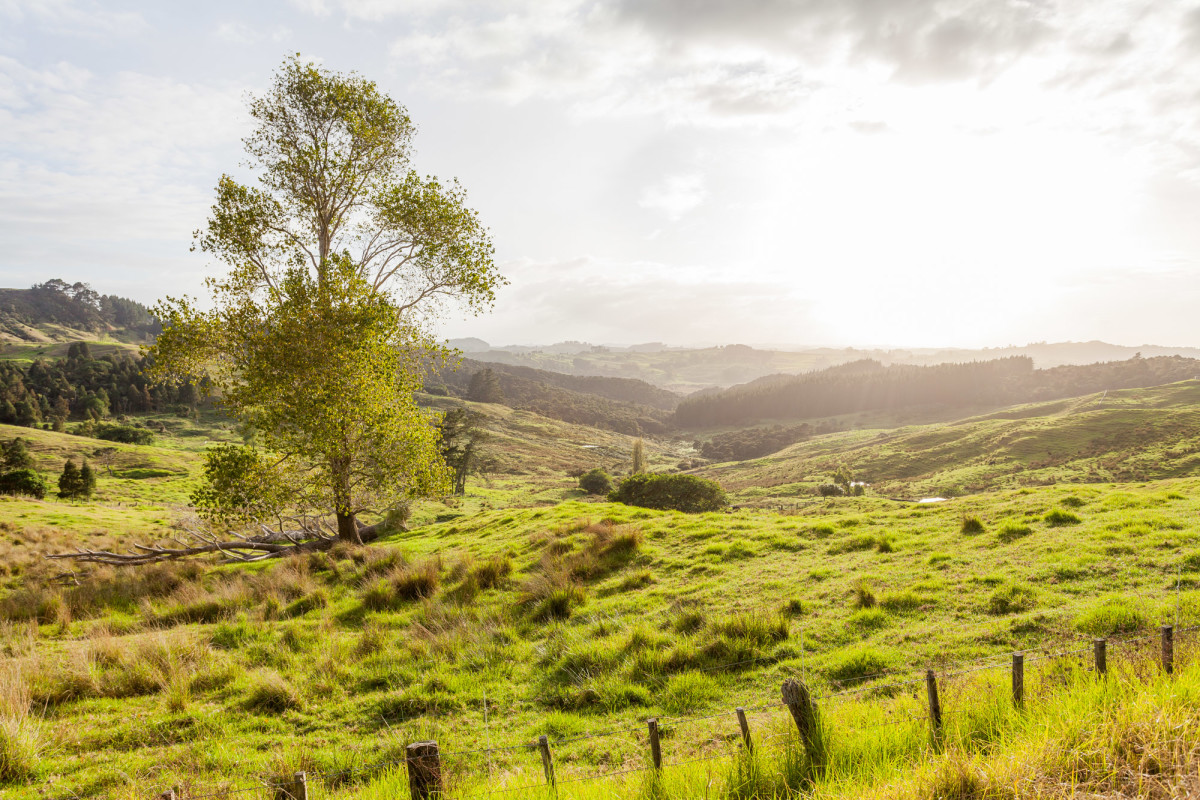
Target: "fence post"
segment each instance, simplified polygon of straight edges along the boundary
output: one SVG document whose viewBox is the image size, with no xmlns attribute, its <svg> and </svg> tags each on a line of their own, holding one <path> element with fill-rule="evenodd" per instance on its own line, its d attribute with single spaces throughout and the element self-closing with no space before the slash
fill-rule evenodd
<svg viewBox="0 0 1200 800">
<path fill-rule="evenodd" d="M 657 771 L 661 770 L 662 766 L 662 761 L 658 722 L 658 718 L 652 718 L 647 721 L 648 726 L 649 738 L 653 768 Z"/>
<path fill-rule="evenodd" d="M 938 692 L 936 675 L 933 669 L 928 669 L 926 673 L 926 681 L 930 723 L 934 736 L 940 736 L 942 724 L 942 714 L 938 696 Z"/>
<path fill-rule="evenodd" d="M 1167 624 L 1161 625 L 1161 650 L 1162 668 L 1168 674 L 1173 674 L 1173 640 L 1174 626 Z"/>
<path fill-rule="evenodd" d="M 1024 707 L 1024 657 L 1023 653 L 1012 653 L 1012 694 L 1015 707 L 1019 709 Z"/>
<path fill-rule="evenodd" d="M 736 707 L 736 714 L 741 732 L 747 751 L 753 752 L 753 745 L 745 712 L 743 707 Z"/>
<path fill-rule="evenodd" d="M 442 793 L 444 790 L 438 745 L 434 740 L 409 744 L 406 749 L 406 763 L 409 779 L 409 787 L 412 800 L 427 800 L 434 793 Z"/>
<path fill-rule="evenodd" d="M 1094 641 L 1094 655 L 1095 671 L 1099 677 L 1105 677 L 1107 672 L 1106 649 L 1106 638 L 1096 638 Z"/>
<path fill-rule="evenodd" d="M 541 735 L 538 739 L 538 748 L 540 752 L 546 780 L 548 785 L 553 786 L 556 784 L 552 759 L 547 735 Z"/>
<path fill-rule="evenodd" d="M 280 781 L 276 788 L 274 795 L 275 800 L 308 800 L 307 787 L 307 777 L 305 772 L 296 772 L 290 780 L 285 778 Z"/>
</svg>

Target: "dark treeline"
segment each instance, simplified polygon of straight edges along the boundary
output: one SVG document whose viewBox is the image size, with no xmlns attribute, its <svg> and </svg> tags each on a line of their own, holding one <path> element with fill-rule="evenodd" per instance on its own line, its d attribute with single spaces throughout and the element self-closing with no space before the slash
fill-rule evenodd
<svg viewBox="0 0 1200 800">
<path fill-rule="evenodd" d="M 816 426 L 805 423 L 795 426 L 784 426 L 780 425 L 757 427 L 717 434 L 707 441 L 696 441 L 695 446 L 704 458 L 716 461 L 748 460 L 768 455 L 816 434 L 832 432 L 836 428 L 824 422 Z"/>
<path fill-rule="evenodd" d="M 26 290 L 0 289 L 0 326 L 10 333 L 20 338 L 28 338 L 21 325 L 33 326 L 51 324 L 78 330 L 100 332 L 118 331 L 135 338 L 152 338 L 161 332 L 161 323 L 145 306 L 127 298 L 96 293 L 88 284 L 78 282 L 71 285 L 60 279 L 52 279 Z"/>
<path fill-rule="evenodd" d="M 97 420 L 120 414 L 192 410 L 201 402 L 201 393 L 190 383 L 173 386 L 151 386 L 141 372 L 146 361 L 116 354 L 92 359 L 87 342 L 71 344 L 66 358 L 52 361 L 38 360 L 26 366 L 16 362 L 0 361 L 0 423 L 26 426 L 50 422 L 60 429 L 67 420 Z"/>
<path fill-rule="evenodd" d="M 485 402 L 494 402 L 572 423 L 592 426 L 632 435 L 667 433 L 667 411 L 643 403 L 619 399 L 623 396 L 653 396 L 636 383 L 657 392 L 663 391 L 637 380 L 618 378 L 583 378 L 522 367 L 516 368 L 464 359 L 456 371 L 448 368 L 432 373 L 425 383 L 427 391 Z M 580 386 L 578 390 L 567 386 Z"/>
<path fill-rule="evenodd" d="M 1137 357 L 1124 361 L 1036 370 L 1030 357 L 1019 356 L 990 361 L 928 366 L 896 365 L 885 367 L 875 361 L 861 361 L 818 372 L 795 376 L 772 376 L 718 393 L 686 398 L 678 405 L 672 423 L 683 428 L 754 424 L 766 420 L 808 419 L 860 412 L 894 410 L 910 406 L 970 407 L 1030 402 L 1082 395 L 1105 390 L 1157 385 L 1200 376 L 1200 361 L 1176 356 L 1149 358 Z"/>
</svg>

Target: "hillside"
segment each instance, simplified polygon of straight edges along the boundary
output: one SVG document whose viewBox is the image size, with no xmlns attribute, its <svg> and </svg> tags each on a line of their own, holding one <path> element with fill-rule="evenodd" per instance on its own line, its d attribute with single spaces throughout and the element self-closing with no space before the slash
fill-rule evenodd
<svg viewBox="0 0 1200 800">
<path fill-rule="evenodd" d="M 145 306 L 129 299 L 95 292 L 89 285 L 78 282 L 70 284 L 59 279 L 53 279 L 26 289 L 0 289 L 0 342 L 22 344 L 34 343 L 41 344 L 93 340 L 117 340 L 125 343 L 150 341 L 161 329 L 160 323 Z M 0 358 L 9 356 L 0 351 Z"/>
<path fill-rule="evenodd" d="M 150 787 L 179 785 L 191 796 L 226 790 L 261 792 L 259 777 L 307 770 L 324 797 L 369 797 L 397 792 L 405 774 L 367 767 L 400 756 L 406 742 L 437 738 L 459 797 L 541 781 L 540 763 L 526 743 L 543 732 L 552 736 L 560 782 L 643 767 L 645 718 L 663 718 L 669 777 L 692 774 L 676 764 L 713 757 L 708 779 L 726 781 L 737 729 L 728 713 L 735 704 L 751 710 L 756 736 L 787 735 L 787 713 L 776 706 L 781 679 L 803 676 L 822 699 L 842 767 L 828 791 L 854 797 L 912 775 L 913 763 L 935 763 L 918 699 L 885 688 L 934 664 L 953 677 L 957 664 L 1003 664 L 1012 650 L 1090 648 L 1090 636 L 1144 633 L 1159 619 L 1178 614 L 1183 626 L 1200 622 L 1199 479 L 1134 486 L 1043 487 L 995 493 L 919 509 L 876 498 L 848 499 L 790 515 L 763 513 L 687 515 L 571 501 L 544 508 L 483 510 L 409 531 L 365 550 L 343 549 L 282 563 L 201 572 L 184 564 L 120 574 L 99 569 L 77 588 L 27 586 L 4 605 L 7 681 L 19 680 L 44 716 L 33 734 L 42 747 L 30 782 L 8 788 L 8 797 L 33 799 L 47 780 L 61 796 L 143 793 Z M 1003 701 L 1005 673 L 992 684 L 947 676 L 943 689 L 953 753 L 987 755 L 1002 736 L 1023 736 L 1018 717 L 974 717 L 966 710 L 985 688 Z M 1039 661 L 1030 667 L 1030 693 L 1049 699 L 1064 675 Z M 897 749 L 881 752 L 854 731 L 890 722 Z M 827 696 L 864 685 L 883 685 L 881 692 L 834 704 Z M 1131 655 L 1113 644 L 1114 674 Z M 985 719 L 996 719 L 990 736 L 976 736 Z M 966 517 L 979 519 L 979 532 L 963 533 Z M 1051 720 L 1040 701 L 1031 719 Z M 1079 708 L 1071 724 L 1086 724 L 1087 712 Z"/>
<path fill-rule="evenodd" d="M 1200 361 L 1172 356 L 1039 369 L 1025 356 L 986 361 L 919 366 L 885 365 L 873 360 L 857 361 L 798 376 L 773 375 L 719 392 L 710 392 L 685 398 L 676 409 L 671 422 L 680 428 L 699 429 L 717 426 L 745 426 L 767 421 L 798 421 L 842 414 L 885 411 L 894 412 L 910 408 L 937 407 L 947 410 L 1002 405 L 1080 396 L 1099 391 L 1159 385 L 1200 376 Z"/>
<path fill-rule="evenodd" d="M 1135 482 L 1200 474 L 1200 381 L 1186 381 L 1159 387 L 1121 390 L 1058 401 L 1021 405 L 958 421 L 885 430 L 867 429 L 818 436 L 761 459 L 703 467 L 698 474 L 715 479 L 744 502 L 772 502 L 781 498 L 813 497 L 817 484 L 825 482 L 839 465 L 846 465 L 858 478 L 869 482 L 874 493 L 904 497 L 946 496 L 1004 488 L 1056 483 Z"/>
</svg>

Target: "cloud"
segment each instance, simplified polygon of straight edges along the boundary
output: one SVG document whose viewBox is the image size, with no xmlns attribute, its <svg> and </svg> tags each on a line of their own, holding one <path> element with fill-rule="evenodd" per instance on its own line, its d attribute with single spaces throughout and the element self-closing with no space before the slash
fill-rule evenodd
<svg viewBox="0 0 1200 800">
<path fill-rule="evenodd" d="M 639 206 L 664 213 L 671 221 L 677 221 L 701 204 L 708 195 L 702 174 L 684 174 L 670 176 L 659 182 L 644 188 L 639 198 Z"/>
<path fill-rule="evenodd" d="M 84 0 L 1 0 L 0 5 L 0 19 L 6 19 L 13 25 L 27 25 L 51 34 L 90 38 L 138 35 L 149 29 L 149 25 L 141 15 L 133 12 L 109 10 L 97 3 Z"/>
<path fill-rule="evenodd" d="M 514 260 L 500 266 L 512 283 L 500 291 L 495 313 L 459 327 L 453 335 L 465 329 L 493 343 L 528 343 L 538 336 L 612 343 L 658 340 L 674 343 L 709 343 L 739 341 L 801 341 L 813 338 L 816 329 L 805 320 L 812 302 L 773 281 L 722 277 L 698 266 L 683 268 L 656 262 L 621 262 L 587 256 L 556 261 Z M 536 329 L 528 324 L 528 319 L 537 319 Z"/>
</svg>

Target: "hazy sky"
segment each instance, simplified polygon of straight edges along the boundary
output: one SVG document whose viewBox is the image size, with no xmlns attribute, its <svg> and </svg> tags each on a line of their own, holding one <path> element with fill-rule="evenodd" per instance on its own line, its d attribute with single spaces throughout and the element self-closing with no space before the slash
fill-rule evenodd
<svg viewBox="0 0 1200 800">
<path fill-rule="evenodd" d="M 237 169 L 248 124 L 243 97 L 266 87 L 275 68 L 293 51 L 376 80 L 417 121 L 417 169 L 462 181 L 493 234 L 501 267 L 511 281 L 490 316 L 446 320 L 445 336 L 478 336 L 497 344 L 575 339 L 602 342 L 984 345 L 1098 338 L 1128 344 L 1200 345 L 1200 4 L 1181 0 L 354 0 L 176 3 L 73 0 L 0 0 L 0 284 L 19 287 L 56 276 L 148 302 L 168 293 L 197 292 L 209 260 L 189 251 L 192 231 L 203 224 L 219 174 Z"/>
</svg>

